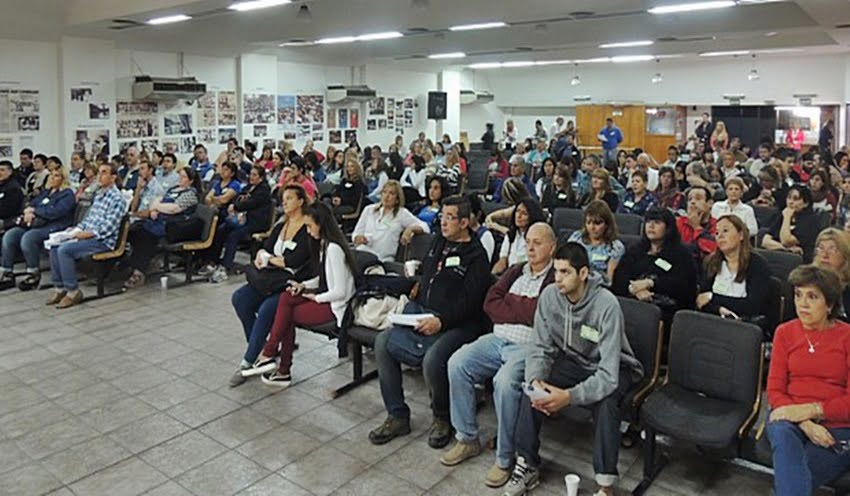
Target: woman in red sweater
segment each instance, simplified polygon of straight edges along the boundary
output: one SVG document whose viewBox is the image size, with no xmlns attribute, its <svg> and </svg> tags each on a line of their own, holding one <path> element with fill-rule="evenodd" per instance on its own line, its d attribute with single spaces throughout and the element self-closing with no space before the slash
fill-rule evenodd
<svg viewBox="0 0 850 496">
<path fill-rule="evenodd" d="M 811 495 L 818 487 L 835 479 L 850 469 L 850 326 L 836 319 L 841 291 L 841 282 L 834 272 L 806 264 L 794 270 L 788 280 L 794 287 L 794 300 L 798 318 L 778 327 L 775 335 L 767 388 L 768 401 L 772 409 L 767 430 L 772 449 L 776 496 L 796 496 Z"/>
</svg>

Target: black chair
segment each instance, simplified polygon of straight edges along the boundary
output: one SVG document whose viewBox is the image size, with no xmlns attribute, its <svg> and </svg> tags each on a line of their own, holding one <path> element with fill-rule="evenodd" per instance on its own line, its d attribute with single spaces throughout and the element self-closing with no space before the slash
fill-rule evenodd
<svg viewBox="0 0 850 496">
<path fill-rule="evenodd" d="M 795 268 L 803 264 L 803 260 L 800 255 L 789 252 L 760 249 L 756 249 L 755 252 L 764 257 L 768 263 L 772 275 L 783 281 L 787 281 L 789 275 Z"/>
<path fill-rule="evenodd" d="M 776 219 L 780 213 L 779 209 L 775 207 L 771 207 L 754 205 L 753 208 L 757 223 L 760 228 L 769 228 L 775 223 Z"/>
<path fill-rule="evenodd" d="M 693 311 L 678 311 L 673 318 L 667 376 L 663 385 L 648 395 L 640 409 L 640 420 L 645 432 L 644 449 L 644 478 L 634 490 L 633 495 L 643 495 L 669 460 L 665 455 L 656 461 L 656 434 L 666 434 L 724 458 L 739 456 L 740 440 L 745 438 L 759 411 L 764 361 L 761 329 L 754 325 Z"/>
<path fill-rule="evenodd" d="M 486 218 L 486 216 L 496 211 L 506 208 L 508 206 L 505 204 L 488 201 L 481 201 L 482 211 Z"/>
<path fill-rule="evenodd" d="M 253 260 L 259 250 L 271 234 L 275 226 L 277 218 L 277 213 L 274 208 L 270 208 L 270 217 L 269 226 L 267 230 L 263 232 L 252 234 L 250 241 L 250 258 Z"/>
<path fill-rule="evenodd" d="M 768 295 L 765 307 L 761 313 L 767 319 L 764 330 L 768 331 L 764 337 L 767 342 L 772 341 L 773 335 L 777 326 L 781 323 L 786 321 L 785 316 L 785 309 L 789 296 L 786 292 L 786 287 L 787 283 L 783 283 L 779 278 L 772 276 L 769 281 L 768 288 Z M 790 294 L 791 298 L 793 298 L 793 294 Z"/>
<path fill-rule="evenodd" d="M 635 246 L 641 241 L 641 235 L 625 234 L 620 234 L 620 240 L 624 245 L 626 251 Z"/>
<path fill-rule="evenodd" d="M 185 275 L 185 280 L 181 285 L 190 284 L 195 282 L 194 276 L 194 263 L 197 254 L 209 249 L 212 245 L 216 230 L 218 221 L 218 209 L 205 205 L 198 205 L 195 210 L 194 215 L 200 219 L 203 223 L 200 237 L 196 240 L 192 240 L 184 242 L 170 243 L 164 245 L 163 249 L 165 253 L 165 271 L 169 271 L 169 254 L 175 254 L 182 255 L 184 263 Z"/>
<path fill-rule="evenodd" d="M 580 230 L 583 226 L 583 219 L 584 213 L 582 209 L 558 208 L 553 211 L 552 223 L 553 229 L 558 236 L 564 230 Z"/>
<path fill-rule="evenodd" d="M 336 185 L 328 181 L 324 181 L 317 184 L 317 198 L 320 199 L 332 193 Z"/>
<path fill-rule="evenodd" d="M 422 261 L 427 255 L 435 236 L 434 234 L 426 233 L 415 234 L 407 248 L 404 261 L 415 260 Z"/>
<path fill-rule="evenodd" d="M 486 194 L 489 187 L 489 172 L 486 161 L 480 162 L 468 163 L 467 171 L 468 175 L 465 189 L 465 193 Z"/>
<path fill-rule="evenodd" d="M 643 222 L 643 218 L 639 215 L 626 213 L 615 213 L 615 219 L 618 229 L 621 234 L 640 235 Z"/>
<path fill-rule="evenodd" d="M 110 274 L 124 254 L 126 250 L 128 236 L 130 224 L 129 216 L 125 215 L 122 219 L 119 229 L 119 236 L 114 249 L 110 251 L 90 255 L 81 259 L 83 265 L 91 267 L 93 272 L 97 287 L 97 291 L 96 296 L 85 297 L 83 301 L 89 301 L 115 295 L 124 292 L 123 288 L 119 290 L 107 293 L 105 289 L 105 283 Z"/>
<path fill-rule="evenodd" d="M 623 313 L 627 337 L 635 356 L 642 365 L 644 374 L 642 379 L 632 386 L 623 399 L 621 406 L 623 420 L 633 423 L 638 423 L 638 413 L 642 403 L 659 381 L 664 334 L 661 309 L 655 305 L 633 299 L 617 297 Z"/>
</svg>

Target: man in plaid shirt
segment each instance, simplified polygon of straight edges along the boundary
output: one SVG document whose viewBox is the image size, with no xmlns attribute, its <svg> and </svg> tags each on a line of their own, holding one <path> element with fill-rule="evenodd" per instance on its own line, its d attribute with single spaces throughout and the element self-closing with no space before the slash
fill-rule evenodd
<svg viewBox="0 0 850 496">
<path fill-rule="evenodd" d="M 56 304 L 58 308 L 66 308 L 80 303 L 83 299 L 83 294 L 79 289 L 76 272 L 76 261 L 90 255 L 113 250 L 117 242 L 121 221 L 127 210 L 127 201 L 117 186 L 118 170 L 112 165 L 100 165 L 98 173 L 98 180 L 100 188 L 83 220 L 74 230 L 73 238 L 57 246 L 53 246 L 50 251 L 51 275 L 55 290 L 47 302 L 48 306 Z"/>
<path fill-rule="evenodd" d="M 525 360 L 526 347 L 535 334 L 533 326 L 538 296 L 545 287 L 554 281 L 553 260 L 557 240 L 553 229 L 545 223 L 536 223 L 527 230 L 528 262 L 511 266 L 490 289 L 485 299 L 484 309 L 494 324 L 492 332 L 463 347 L 453 354 L 448 363 L 450 390 L 451 421 L 456 433 L 457 444 L 440 458 L 443 465 L 452 466 L 479 454 L 481 450 L 475 416 L 475 386 L 493 377 L 495 403 L 498 420 L 497 454 L 495 463 L 485 476 L 485 484 L 491 487 L 501 487 L 510 478 L 515 449 L 513 432 L 517 419 L 522 392 L 517 385 L 523 380 L 521 369 L 514 377 L 506 371 L 516 371 L 516 367 L 502 367 L 508 363 Z"/>
</svg>

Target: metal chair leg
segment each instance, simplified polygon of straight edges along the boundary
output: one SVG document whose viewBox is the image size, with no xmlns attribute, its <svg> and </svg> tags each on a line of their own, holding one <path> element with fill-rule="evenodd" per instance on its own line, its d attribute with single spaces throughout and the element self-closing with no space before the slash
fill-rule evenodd
<svg viewBox="0 0 850 496">
<path fill-rule="evenodd" d="M 333 391 L 332 397 L 337 398 L 343 395 L 359 386 L 372 380 L 378 377 L 378 371 L 374 370 L 364 375 L 362 369 L 363 365 L 362 360 L 363 351 L 361 343 L 351 342 L 352 350 L 352 359 L 353 377 L 352 381 Z"/>
<path fill-rule="evenodd" d="M 655 431 L 648 427 L 644 429 L 645 438 L 643 442 L 643 478 L 636 488 L 632 492 L 632 496 L 642 496 L 648 489 L 652 483 L 669 461 L 669 458 L 663 454 L 656 460 L 656 444 Z"/>
</svg>

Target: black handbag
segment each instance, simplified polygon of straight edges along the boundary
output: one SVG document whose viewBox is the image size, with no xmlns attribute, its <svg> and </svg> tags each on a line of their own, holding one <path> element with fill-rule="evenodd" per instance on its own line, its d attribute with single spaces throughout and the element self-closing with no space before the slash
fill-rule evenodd
<svg viewBox="0 0 850 496">
<path fill-rule="evenodd" d="M 173 217 L 167 218 L 165 224 L 165 238 L 168 243 L 177 243 L 189 241 L 199 241 L 203 230 L 203 221 L 199 218 L 193 215 L 177 217 Z"/>
<path fill-rule="evenodd" d="M 247 266 L 245 273 L 246 279 L 249 285 L 256 291 L 265 296 L 270 296 L 282 292 L 287 286 L 294 274 L 288 270 L 275 268 L 269 268 L 259 269 L 252 263 Z"/>
</svg>

